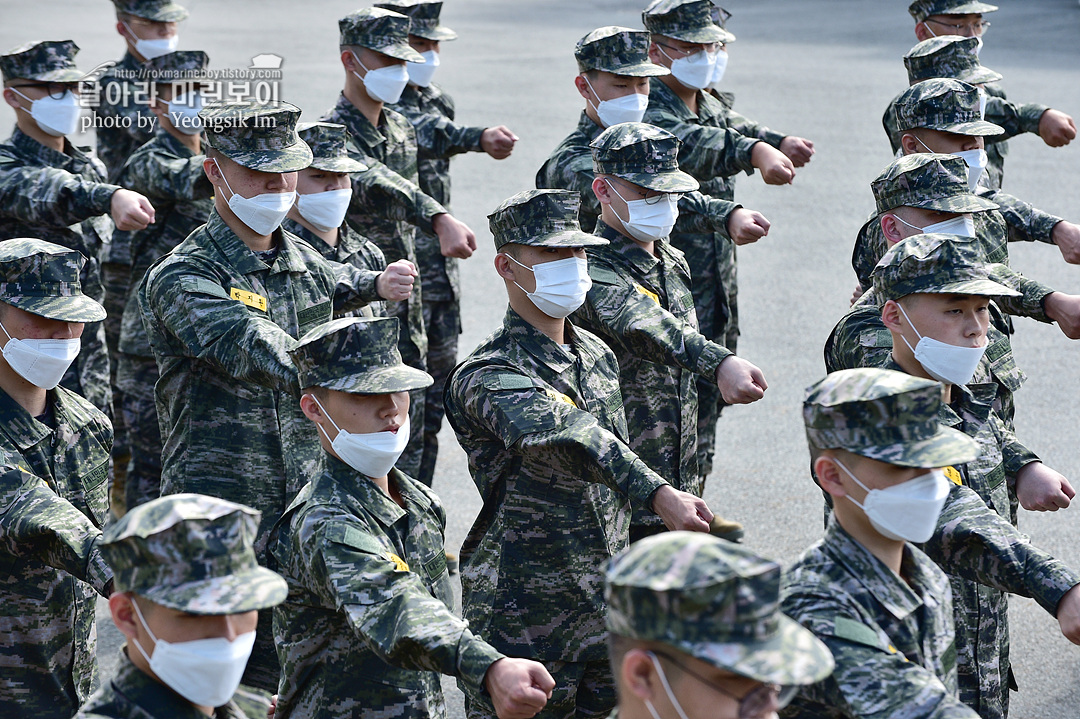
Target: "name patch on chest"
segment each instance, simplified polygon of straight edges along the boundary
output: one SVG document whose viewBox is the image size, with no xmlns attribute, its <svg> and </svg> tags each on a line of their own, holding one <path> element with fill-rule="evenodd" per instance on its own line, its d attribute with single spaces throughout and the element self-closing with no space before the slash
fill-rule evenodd
<svg viewBox="0 0 1080 719">
<path fill-rule="evenodd" d="M 230 288 L 230 297 L 235 300 L 239 301 L 247 306 L 266 312 L 267 310 L 267 302 L 266 298 L 253 292 L 248 291 L 237 288 Z"/>
</svg>

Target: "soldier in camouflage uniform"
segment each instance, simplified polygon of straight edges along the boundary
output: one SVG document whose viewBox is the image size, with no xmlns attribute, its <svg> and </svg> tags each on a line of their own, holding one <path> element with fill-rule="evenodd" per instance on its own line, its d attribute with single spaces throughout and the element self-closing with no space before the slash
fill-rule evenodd
<svg viewBox="0 0 1080 719">
<path fill-rule="evenodd" d="M 648 33 L 617 26 L 607 26 L 593 31 L 579 40 L 574 50 L 580 74 L 575 79 L 575 86 L 587 102 L 576 129 L 559 144 L 536 174 L 537 188 L 569 189 L 579 192 L 582 200 L 579 221 L 584 231 L 593 231 L 602 208 L 591 188 L 595 177 L 590 145 L 608 125 L 626 121 L 640 121 L 643 116 L 651 78 L 667 74 L 668 70 L 649 61 L 648 55 L 649 39 Z M 741 244 L 753 242 L 768 233 L 769 222 L 759 213 L 747 210 L 732 202 L 713 198 L 694 190 L 679 195 L 679 210 L 685 227 L 692 227 L 701 232 L 716 232 Z M 617 111 L 614 115 L 605 106 L 606 123 L 599 115 L 600 104 L 639 96 L 637 109 L 632 112 Z M 603 89 L 604 99 L 597 92 L 596 87 Z"/>
<path fill-rule="evenodd" d="M 1024 133 L 1038 134 L 1049 147 L 1059 147 L 1069 144 L 1076 136 L 1076 127 L 1072 118 L 1065 113 L 1037 103 L 1015 103 L 1008 100 L 1004 88 L 994 80 L 988 80 L 984 87 L 987 97 L 987 111 L 993 115 L 987 119 L 1004 126 L 1005 132 L 989 141 L 987 149 L 989 163 L 987 168 L 989 186 L 999 190 L 1002 185 L 1004 160 L 1008 152 L 1008 138 Z M 915 21 L 914 32 L 919 41 L 952 35 L 976 38 L 976 53 L 982 46 L 982 35 L 990 23 L 982 19 L 982 14 L 997 11 L 997 6 L 969 0 L 915 0 L 909 7 L 909 12 Z M 951 75 L 934 75 L 934 77 L 951 77 Z"/>
<path fill-rule="evenodd" d="M 378 7 L 407 15 L 410 19 L 408 39 L 410 47 L 425 58 L 425 64 L 406 63 L 410 80 L 398 101 L 390 107 L 405 116 L 412 124 L 417 134 L 419 187 L 446 208 L 450 205 L 450 157 L 465 152 L 484 152 L 498 161 L 509 157 L 518 138 L 506 126 L 470 127 L 455 123 L 455 105 L 452 97 L 430 80 L 439 63 L 440 42 L 457 39 L 457 33 L 439 23 L 442 4 L 441 0 L 391 0 L 374 4 Z M 457 345 L 461 327 L 460 309 L 461 293 L 457 257 L 442 255 L 438 239 L 422 227 L 418 227 L 415 240 L 422 280 L 424 325 L 428 344 L 424 365 L 435 381 L 427 390 L 424 409 L 423 454 L 416 478 L 431 487 L 438 451 L 438 434 L 444 421 L 443 392 L 447 375 L 457 362 Z"/>
<path fill-rule="evenodd" d="M 67 719 L 90 694 L 97 679 L 95 612 L 96 595 L 109 596 L 113 578 L 99 549 L 100 532 L 108 517 L 107 479 L 112 433 L 108 419 L 85 399 L 56 384 L 64 370 L 64 361 L 35 346 L 44 339 L 77 345 L 85 323 L 98 322 L 106 315 L 102 306 L 83 293 L 80 279 L 86 258 L 65 247 L 35 239 L 13 238 L 0 243 L 0 342 L 0 470 L 3 474 L 3 493 L 0 497 L 0 637 L 0 715 L 17 719 Z"/>
<path fill-rule="evenodd" d="M 781 566 L 749 551 L 701 534 L 674 532 L 638 542 L 612 560 L 605 579 L 610 656 L 618 685 L 618 716 L 622 719 L 645 719 L 678 716 L 687 719 L 755 719 L 774 716 L 798 687 L 822 680 L 833 670 L 833 660 L 826 646 L 811 633 L 779 612 Z"/>
<path fill-rule="evenodd" d="M 154 137 L 157 119 L 150 109 L 150 80 L 144 76 L 144 63 L 176 50 L 178 42 L 177 24 L 189 16 L 188 9 L 170 0 L 113 0 L 116 16 L 116 31 L 125 40 L 126 52 L 118 62 L 109 63 L 87 103 L 94 111 L 97 155 L 105 165 L 109 181 L 115 181 L 128 159 L 136 150 Z"/>
<path fill-rule="evenodd" d="M 596 336 L 564 320 L 583 303 L 590 284 L 584 248 L 608 244 L 606 239 L 579 231 L 577 192 L 529 189 L 506 200 L 488 217 L 496 248 L 495 266 L 507 289 L 510 303 L 502 326 L 451 372 L 446 391 L 447 417 L 468 457 L 470 470 L 484 504 L 462 547 L 463 618 L 499 652 L 541 660 L 556 680 L 556 689 L 541 717 L 601 717 L 611 710 L 615 702 L 613 678 L 604 656 L 602 566 L 627 544 L 631 508 L 652 508 L 670 529 L 707 530 L 712 514 L 701 499 L 674 489 L 631 451 L 615 355 Z M 490 700 L 465 683 L 466 711 L 470 719 L 494 716 Z"/>
<path fill-rule="evenodd" d="M 351 136 L 350 155 L 382 173 L 390 172 L 412 187 L 419 181 L 416 132 L 407 118 L 386 106 L 398 100 L 407 83 L 406 62 L 424 63 L 424 58 L 407 44 L 410 22 L 407 16 L 380 8 L 365 8 L 339 20 L 341 62 L 346 71 L 344 88 L 336 105 L 323 116 L 322 120 L 344 125 Z M 468 258 L 475 248 L 475 238 L 471 230 L 446 212 L 442 205 L 423 192 L 417 194 L 417 216 L 388 222 L 380 213 L 372 212 L 364 191 L 357 191 L 347 220 L 353 228 L 376 243 L 389 261 L 407 259 L 415 264 L 419 262 L 415 242 L 415 228 L 429 229 L 437 235 L 442 256 Z M 402 333 L 401 353 L 406 364 L 424 370 L 428 348 L 422 308 L 422 273 L 413 286 L 413 296 L 391 308 L 391 313 L 403 320 L 409 331 Z M 406 451 L 399 460 L 401 469 L 411 476 L 418 476 L 424 452 L 424 395 L 415 393 L 410 410 L 412 438 Z M 366 172 L 355 176 L 366 182 Z M 367 82 L 368 74 L 377 71 Z"/>
<path fill-rule="evenodd" d="M 303 488 L 273 530 L 270 552 L 289 583 L 289 599 L 275 610 L 274 629 L 282 671 L 276 717 L 445 717 L 439 673 L 455 676 L 479 693 L 485 687 L 503 716 L 530 717 L 542 708 L 554 683 L 540 663 L 507 658 L 469 630 L 466 623 L 452 613 L 453 597 L 444 555 L 445 512 L 435 492 L 392 467 L 407 438 L 409 391 L 430 386 L 432 377 L 402 363 L 398 347 L 399 319 L 340 318 L 311 331 L 289 353 L 298 368 L 304 414 L 317 426 L 326 459 L 325 469 Z M 378 441 L 384 451 L 374 454 L 363 440 Z"/>
<path fill-rule="evenodd" d="M 682 253 L 666 242 L 670 224 L 654 219 L 652 227 L 633 224 L 635 212 L 643 203 L 671 207 L 680 193 L 694 190 L 699 183 L 678 168 L 678 138 L 654 126 L 628 122 L 607 129 L 591 143 L 596 176 L 593 189 L 602 209 L 594 234 L 609 242 L 588 251 L 588 267 L 592 285 L 584 304 L 573 315 L 576 325 L 598 334 L 619 356 L 620 385 L 627 422 L 630 448 L 651 468 L 679 489 L 701 497 L 704 483 L 697 466 L 697 376 L 705 376 L 719 385 L 727 402 L 740 405 L 761 399 L 767 386 L 760 369 L 698 333 L 692 295 L 690 270 Z M 663 531 L 663 524 L 655 514 L 644 509 L 634 512 L 629 541 Z M 732 522 L 728 537 L 736 539 L 742 535 L 741 525 Z M 673 224 L 677 210 L 672 207 L 667 220 Z"/>
<path fill-rule="evenodd" d="M 113 245 L 127 247 L 128 286 L 137 288 L 148 268 L 206 222 L 213 206 L 214 189 L 203 170 L 201 123 L 181 108 L 198 108 L 198 78 L 206 69 L 209 57 L 201 51 L 177 51 L 149 60 L 144 67 L 153 82 L 156 99 L 147 106 L 158 124 L 154 138 L 133 153 L 117 177 L 117 182 L 150 198 L 156 209 L 156 223 L 139 232 L 114 232 Z M 159 371 L 143 325 L 136 292 L 130 292 L 123 305 L 116 369 L 116 398 L 129 449 L 122 496 L 114 496 L 113 510 L 115 515 L 156 497 L 160 493 L 162 445 L 154 393 Z M 117 462 L 123 459 L 115 452 Z"/>
<path fill-rule="evenodd" d="M 379 272 L 386 268 L 386 260 L 378 246 L 348 226 L 344 219 L 353 195 L 350 174 L 367 170 L 364 164 L 350 157 L 346 151 L 347 133 L 343 126 L 331 122 L 299 123 L 297 130 L 300 137 L 312 150 L 313 160 L 309 167 L 299 171 L 297 177 L 298 201 L 290 210 L 281 227 L 314 247 L 327 260 L 351 265 L 359 269 Z M 375 301 L 341 316 L 385 317 L 387 313 L 383 301 Z"/>
<path fill-rule="evenodd" d="M 143 322 L 161 374 L 154 391 L 163 435 L 162 494 L 194 491 L 246 504 L 262 512 L 263 520 L 255 546 L 258 559 L 264 561 L 268 530 L 302 486 L 320 470 L 321 458 L 316 433 L 300 411 L 297 373 L 286 352 L 306 330 L 330 320 L 335 312 L 349 311 L 377 298 L 402 299 L 410 293 L 413 268 L 405 262 L 378 273 L 327 261 L 308 244 L 278 227 L 292 203 L 297 171 L 309 166 L 313 155 L 294 130 L 301 111 L 291 104 L 242 104 L 209 106 L 201 111 L 206 140 L 204 171 L 215 188 L 214 208 L 205 224 L 148 270 L 138 290 Z M 260 617 L 264 629 L 253 654 L 244 682 L 267 691 L 276 691 L 279 676 L 268 611 Z M 271 201 L 276 194 L 285 198 L 265 212 L 269 203 L 252 207 L 255 195 Z"/>
<path fill-rule="evenodd" d="M 643 23 L 651 35 L 649 59 L 677 74 L 663 76 L 651 87 L 644 121 L 668 130 L 682 141 L 679 166 L 699 181 L 703 195 L 732 202 L 734 198 L 734 176 L 743 171 L 761 170 L 763 178 L 768 184 L 787 184 L 795 178 L 793 162 L 775 146 L 781 144 L 784 136 L 746 121 L 739 127 L 734 126 L 730 109 L 703 89 L 711 79 L 711 72 L 694 78 L 680 70 L 687 58 L 705 53 L 715 67 L 716 54 L 734 37 L 714 22 L 711 0 L 654 0 L 643 13 Z M 695 260 L 691 268 L 695 304 L 701 333 L 735 352 L 739 333 L 735 247 L 722 233 L 689 227 L 684 223 L 677 224 L 670 238 L 673 246 Z M 723 401 L 715 384 L 702 378 L 698 383 L 699 405 L 698 436 L 699 466 L 704 477 L 711 474 L 717 421 Z"/>
<path fill-rule="evenodd" d="M 199 494 L 181 494 L 158 498 L 136 508 L 106 529 L 100 548 L 116 577 L 115 592 L 108 601 L 113 622 L 126 639 L 114 677 L 83 705 L 75 719 L 140 719 L 211 716 L 221 719 L 264 719 L 269 706 L 269 696 L 259 706 L 249 694 L 237 693 L 240 677 L 254 638 L 258 610 L 268 609 L 284 600 L 288 589 L 282 577 L 258 565 L 253 547 L 259 522 L 259 513 L 246 506 Z M 193 655 L 203 660 L 195 664 L 178 665 L 170 660 Z"/>
<path fill-rule="evenodd" d="M 942 424 L 962 431 L 978 443 L 978 457 L 944 470 L 951 480 L 974 490 L 987 505 L 1007 520 L 1012 520 L 1010 494 L 1015 493 L 1026 508 L 1055 511 L 1068 505 L 1074 493 L 1068 481 L 1025 448 L 992 410 L 997 384 L 975 382 L 965 358 L 950 360 L 951 355 L 935 355 L 918 346 L 928 341 L 965 348 L 979 360 L 986 343 L 989 297 L 1018 296 L 1017 292 L 990 280 L 993 269 L 986 261 L 979 244 L 970 238 L 938 234 L 907 237 L 888 251 L 873 273 L 875 291 L 884 301 L 881 320 L 893 338 L 892 357 L 884 367 L 945 382 L 946 389 L 939 415 Z M 956 617 L 958 664 L 961 699 L 984 717 L 1007 717 L 1009 685 L 1015 687 L 1009 662 L 1007 595 L 999 589 L 982 585 L 967 577 L 951 575 Z M 1061 595 L 1071 587 L 1061 586 Z"/>
<path fill-rule="evenodd" d="M 79 48 L 71 41 L 28 43 L 0 55 L 0 71 L 3 75 L 5 101 L 15 109 L 17 127 L 9 140 L 0 147 L 0 239 L 29 236 L 47 240 L 80 252 L 87 260 L 81 281 L 86 293 L 100 302 L 104 297 L 98 257 L 104 244 L 110 243 L 114 228 L 129 230 L 143 229 L 154 220 L 154 211 L 146 197 L 106 182 L 102 164 L 64 137 L 77 129 L 78 101 L 74 96 L 83 73 L 75 68 L 74 57 Z M 62 385 L 85 397 L 107 414 L 112 413 L 109 362 L 102 324 L 93 321 L 85 330 L 84 350 L 65 378 Z M 64 127 L 51 127 L 45 120 Z"/>
<path fill-rule="evenodd" d="M 950 586 L 961 576 L 1034 598 L 1051 613 L 1056 612 L 1063 631 L 1071 641 L 1080 642 L 1080 593 L 1070 590 L 1080 582 L 1080 576 L 1034 546 L 966 486 L 949 482 L 939 467 L 974 460 L 980 451 L 979 443 L 938 421 L 945 407 L 940 383 L 884 369 L 853 369 L 834 373 L 808 389 L 803 412 L 817 482 L 831 498 L 836 510 L 823 539 L 796 561 L 785 576 L 782 608 L 826 642 L 837 663 L 832 677 L 804 690 L 782 717 L 862 717 L 867 716 L 974 717 L 1001 716 L 963 705 L 958 697 L 957 653 L 964 654 L 963 637 L 954 638 L 953 595 Z M 964 277 L 965 291 L 1009 291 L 982 278 Z M 888 501 L 901 484 L 907 485 L 899 503 Z M 919 550 L 912 541 L 925 542 Z"/>
</svg>

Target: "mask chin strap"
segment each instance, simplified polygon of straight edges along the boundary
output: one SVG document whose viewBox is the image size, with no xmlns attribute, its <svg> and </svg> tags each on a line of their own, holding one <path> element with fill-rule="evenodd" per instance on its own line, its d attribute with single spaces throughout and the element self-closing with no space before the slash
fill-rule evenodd
<svg viewBox="0 0 1080 719">
<path fill-rule="evenodd" d="M 896 306 L 899 308 L 905 319 L 919 338 L 919 340 L 923 339 L 922 335 L 914 326 L 903 307 L 899 302 L 895 302 Z M 901 333 L 901 337 L 910 350 L 914 353 L 915 349 L 910 344 L 906 338 Z"/>
<path fill-rule="evenodd" d="M 341 430 L 336 423 L 322 405 L 317 396 L 310 394 L 312 398 L 317 404 L 324 415 L 331 423 L 340 435 Z M 333 442 L 323 428 L 321 424 L 316 423 L 320 430 L 326 438 L 328 442 Z"/>
<path fill-rule="evenodd" d="M 236 194 L 231 188 L 231 186 L 225 176 L 223 171 L 218 163 L 216 158 L 213 158 L 213 161 L 218 170 L 230 193 L 230 197 L 225 199 L 231 199 L 231 195 L 232 196 Z"/>
<path fill-rule="evenodd" d="M 600 99 L 591 84 L 587 76 L 583 72 L 582 76 L 589 88 L 595 98 L 600 102 Z M 586 98 L 587 101 L 599 118 L 598 106 L 591 101 L 590 99 Z"/>
<path fill-rule="evenodd" d="M 156 644 L 158 640 L 150 629 L 147 622 L 145 620 L 133 595 L 131 598 L 131 602 L 137 616 L 142 626 L 150 637 Z M 151 656 L 147 654 L 138 641 L 139 640 L 133 638 L 132 641 L 136 647 L 148 663 L 151 661 Z"/>
<path fill-rule="evenodd" d="M 0 328 L 7 337 L 8 339 L 0 350 L 6 347 L 8 342 L 15 338 L 13 338 L 0 321 Z"/>
<path fill-rule="evenodd" d="M 666 677 L 666 675 L 657 657 L 651 650 L 647 652 L 657 672 L 661 682 L 670 701 L 681 719 L 688 719 L 688 718 L 674 694 Z M 653 719 L 660 719 L 659 715 L 656 711 L 650 700 L 646 699 L 645 703 Z"/>
<path fill-rule="evenodd" d="M 864 484 L 841 462 L 837 458 L 832 460 L 854 481 L 869 494 L 870 489 Z M 865 512 L 864 504 L 856 501 L 849 495 L 845 494 L 845 497 L 853 504 Z"/>
</svg>

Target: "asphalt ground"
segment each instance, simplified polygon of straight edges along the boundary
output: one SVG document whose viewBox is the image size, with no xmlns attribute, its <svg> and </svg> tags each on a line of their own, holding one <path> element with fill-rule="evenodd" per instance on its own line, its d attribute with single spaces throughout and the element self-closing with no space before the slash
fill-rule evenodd
<svg viewBox="0 0 1080 719">
<path fill-rule="evenodd" d="M 873 0 L 725 0 L 738 41 L 733 45 L 724 87 L 737 93 L 737 110 L 774 128 L 814 140 L 817 153 L 789 187 L 767 187 L 758 176 L 740 178 L 736 198 L 774 222 L 768 238 L 740 250 L 741 355 L 762 367 L 771 386 L 761 402 L 726 410 L 720 422 L 716 467 L 704 494 L 713 510 L 746 523 L 748 548 L 787 563 L 822 535 L 820 494 L 810 479 L 799 408 L 804 388 L 824 375 L 821 350 L 828 332 L 845 310 L 855 280 L 848 263 L 854 236 L 873 206 L 868 183 L 892 159 L 879 119 L 889 100 L 907 85 L 901 56 L 916 42 L 906 2 Z M 511 158 L 498 163 L 484 155 L 459 156 L 453 163 L 453 211 L 476 231 L 480 250 L 462 266 L 464 329 L 460 344 L 462 356 L 499 325 L 503 313 L 502 290 L 491 266 L 494 251 L 485 216 L 510 194 L 532 187 L 535 170 L 575 124 L 583 102 L 574 89 L 573 43 L 593 28 L 613 24 L 641 28 L 639 3 L 625 0 L 449 0 L 443 12 L 444 23 L 458 31 L 460 40 L 444 44 L 436 81 L 456 98 L 460 123 L 475 125 L 507 124 L 521 139 Z M 255 54 L 274 53 L 284 58 L 281 98 L 299 105 L 311 121 L 332 105 L 343 81 L 337 54 L 336 20 L 358 7 L 340 0 L 300 4 L 271 0 L 183 0 L 192 17 L 180 26 L 180 49 L 206 49 L 213 68 L 246 68 Z M 1003 0 L 985 39 L 982 62 L 1003 74 L 1011 100 L 1040 102 L 1080 116 L 1080 10 L 1074 0 Z M 1014 344 L 1017 360 L 1031 378 L 1017 397 L 1017 434 L 1051 465 L 1080 485 L 1080 378 L 1078 346 L 1053 327 L 1019 319 Z M 1056 621 L 1029 599 L 1012 599 L 1013 666 L 1021 691 L 1013 696 L 1013 717 L 1080 718 L 1080 650 L 1061 637 Z M 108 2 L 5 0 L 0 3 L 0 47 L 7 49 L 30 39 L 74 39 L 82 49 L 78 65 L 86 70 L 123 54 Z M 1068 220 L 1080 220 L 1080 143 L 1054 150 L 1030 134 L 1011 141 L 1004 189 Z M 459 547 L 480 505 L 461 450 L 447 426 L 435 484 L 448 510 L 447 547 Z M 1020 526 L 1035 544 L 1080 568 L 1080 531 L 1076 507 L 1053 514 L 1022 513 Z M 1080 294 L 1080 268 L 1065 265 L 1054 246 L 1012 244 L 1012 263 L 1018 270 L 1061 291 Z M 110 672 L 119 638 L 106 613 L 100 625 L 102 672 Z M 451 717 L 462 715 L 460 693 L 447 696 Z M 0 127 L 11 127 L 11 109 L 0 106 Z"/>
</svg>

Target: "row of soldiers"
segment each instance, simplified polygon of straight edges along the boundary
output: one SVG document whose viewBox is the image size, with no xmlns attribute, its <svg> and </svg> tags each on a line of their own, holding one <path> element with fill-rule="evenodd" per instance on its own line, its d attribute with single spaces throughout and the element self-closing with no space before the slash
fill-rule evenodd
<svg viewBox="0 0 1080 719">
<path fill-rule="evenodd" d="M 73 217 L 110 208 L 118 229 L 109 242 L 75 246 L 33 227 L 4 241 L 4 386 L 12 412 L 38 441 L 63 437 L 30 459 L 12 443 L 12 500 L 4 518 L 15 539 L 46 538 L 18 585 L 38 583 L 12 604 L 13 637 L 49 628 L 11 650 L 22 673 L 3 684 L 16 714 L 70 716 L 93 684 L 92 597 L 109 594 L 114 621 L 130 640 L 116 678 L 89 700 L 85 715 L 130 716 L 176 698 L 224 716 L 241 711 L 229 698 L 275 692 L 278 716 L 443 715 L 438 671 L 459 678 L 469 716 L 605 715 L 638 685 L 663 687 L 625 711 L 686 715 L 679 694 L 696 678 L 734 702 L 730 716 L 766 716 L 792 697 L 777 684 L 807 684 L 785 716 L 855 716 L 922 703 L 924 716 L 1007 716 L 1010 673 L 1005 591 L 1036 597 L 1074 641 L 1080 638 L 1080 575 L 1027 543 L 1014 527 L 1017 510 L 1067 507 L 1073 489 L 1014 437 L 1012 393 L 1023 379 L 1011 357 L 1009 313 L 1057 322 L 1068 335 L 1080 334 L 1080 298 L 1048 289 L 1008 269 L 1006 239 L 1043 239 L 1073 259 L 1078 228 L 986 185 L 981 144 L 1009 131 L 987 120 L 976 41 L 954 35 L 926 40 L 906 57 L 913 84 L 887 112 L 901 155 L 871 186 L 879 208 L 856 242 L 859 300 L 828 341 L 827 360 L 835 373 L 808 391 L 804 409 L 815 477 L 834 515 L 825 538 L 784 579 L 784 609 L 821 639 L 825 647 L 777 615 L 779 569 L 751 555 L 671 530 L 710 531 L 736 541 L 743 527 L 715 516 L 700 498 L 712 461 L 715 420 L 723 403 L 752 403 L 768 389 L 761 370 L 738 356 L 734 247 L 765 236 L 768 220 L 732 202 L 734 174 L 758 169 L 769 183 L 786 184 L 813 153 L 812 142 L 770 131 L 734 113 L 730 98 L 705 91 L 723 75 L 728 15 L 707 0 L 656 0 L 642 13 L 647 32 L 608 26 L 585 35 L 575 49 L 585 110 L 578 127 L 537 174 L 538 189 L 511 196 L 489 218 L 509 307 L 502 327 L 440 381 L 423 370 L 428 269 L 476 248 L 473 234 L 412 182 L 418 156 L 451 120 L 410 123 L 388 108 L 438 49 L 420 50 L 449 37 L 431 1 L 358 11 L 339 22 L 346 89 L 325 122 L 303 125 L 289 104 L 221 104 L 191 113 L 206 55 L 172 49 L 143 64 L 160 79 L 159 132 L 119 170 L 160 189 L 156 196 L 9 161 L 0 170 L 42 188 Z M 77 392 L 110 386 L 80 367 L 79 334 L 102 332 L 94 258 L 102 261 L 106 306 L 121 300 L 116 391 L 143 402 L 128 435 L 160 421 L 158 481 L 143 484 L 125 516 L 105 531 L 110 426 Z M 441 501 L 414 473 L 418 409 L 444 402 L 484 504 L 462 550 L 463 621 L 452 613 Z M 74 79 L 73 43 L 37 43 L 0 57 L 6 88 L 31 94 L 14 139 L 74 158 L 55 111 Z M 920 0 L 911 6 L 918 33 L 939 22 L 981 33 L 983 4 Z M 604 590 L 604 567 L 633 539 L 650 591 L 619 604 L 617 589 Z M 734 592 L 756 570 L 770 578 L 744 610 L 761 613 L 741 631 L 736 599 L 684 607 L 664 592 Z M 182 592 L 191 582 L 252 566 L 251 555 L 286 580 L 258 571 L 259 596 L 223 602 L 220 584 Z M 155 535 L 216 513 L 245 518 L 227 531 L 244 539 L 223 550 L 198 528 L 179 538 Z M 178 5 L 143 0 L 120 8 L 118 20 L 133 33 L 132 10 L 176 13 Z M 1035 128 L 1068 138 L 1071 119 L 1044 107 Z M 44 223 L 43 203 L 10 201 L 11 215 Z M 134 250 L 172 219 L 186 227 L 141 254 Z M 496 127 L 488 153 L 509 154 L 513 133 Z M 152 581 L 131 579 L 138 566 L 158 562 Z M 76 393 L 56 387 L 73 367 Z M 106 548 L 134 537 L 132 555 Z M 689 706 L 700 713 L 718 701 L 711 695 Z M 173 632 L 194 616 L 203 629 Z M 125 346 L 137 359 L 123 376 Z M 704 628 L 697 644 L 676 639 Z"/>
</svg>

